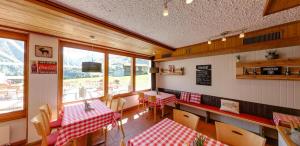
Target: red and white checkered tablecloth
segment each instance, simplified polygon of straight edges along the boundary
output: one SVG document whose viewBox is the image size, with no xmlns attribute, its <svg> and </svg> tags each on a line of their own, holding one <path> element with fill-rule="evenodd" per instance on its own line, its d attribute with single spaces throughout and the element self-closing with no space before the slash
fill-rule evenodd
<svg viewBox="0 0 300 146">
<path fill-rule="evenodd" d="M 58 129 L 58 138 L 56 144 L 56 146 L 60 146 L 64 145 L 71 140 L 80 137 L 89 133 L 94 132 L 103 128 L 104 127 L 114 123 L 113 111 L 107 107 L 106 106 L 105 104 L 98 100 L 97 100 L 90 102 L 91 108 L 95 109 L 88 112 L 85 112 L 83 103 L 74 105 L 65 106 L 63 110 L 63 116 L 62 127 Z"/>
<path fill-rule="evenodd" d="M 158 95 L 156 92 L 156 91 L 146 91 L 148 92 L 144 92 L 144 94 L 146 98 L 147 101 L 147 97 L 152 96 L 156 96 L 156 105 L 160 105 L 161 107 L 161 108 L 165 105 L 169 103 L 176 102 L 177 100 L 176 96 L 173 94 L 172 94 L 161 92 L 160 91 Z"/>
<path fill-rule="evenodd" d="M 156 124 L 137 136 L 136 136 L 128 141 L 128 146 L 183 146 L 189 144 L 189 145 L 193 143 L 193 142 L 196 138 L 198 134 L 196 131 L 191 129 L 167 118 Z M 227 146 L 227 145 L 206 136 L 205 145 L 206 146 Z"/>
<path fill-rule="evenodd" d="M 279 125 L 280 123 L 287 124 L 292 121 L 296 123 L 300 123 L 300 117 L 292 115 L 285 114 L 274 112 L 273 113 L 273 120 L 276 125 Z"/>
</svg>

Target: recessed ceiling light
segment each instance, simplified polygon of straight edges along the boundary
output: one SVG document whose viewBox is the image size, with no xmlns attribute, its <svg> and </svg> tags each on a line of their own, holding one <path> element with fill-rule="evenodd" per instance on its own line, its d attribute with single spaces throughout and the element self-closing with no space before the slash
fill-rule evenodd
<svg viewBox="0 0 300 146">
<path fill-rule="evenodd" d="M 186 0 L 186 4 L 189 4 L 193 2 L 193 0 Z"/>
</svg>

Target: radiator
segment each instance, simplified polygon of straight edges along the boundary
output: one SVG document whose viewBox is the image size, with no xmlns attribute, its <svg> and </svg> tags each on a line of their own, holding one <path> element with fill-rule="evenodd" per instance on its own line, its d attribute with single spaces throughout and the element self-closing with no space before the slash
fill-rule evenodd
<svg viewBox="0 0 300 146">
<path fill-rule="evenodd" d="M 5 145 L 9 145 L 10 141 L 10 129 L 9 125 L 5 125 L 7 126 L 0 126 L 0 146 Z"/>
</svg>

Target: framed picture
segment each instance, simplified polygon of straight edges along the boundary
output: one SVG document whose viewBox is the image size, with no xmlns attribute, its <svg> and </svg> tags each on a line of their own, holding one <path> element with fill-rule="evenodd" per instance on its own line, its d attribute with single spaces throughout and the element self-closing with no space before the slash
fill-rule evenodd
<svg viewBox="0 0 300 146">
<path fill-rule="evenodd" d="M 51 47 L 45 46 L 35 45 L 35 56 L 38 57 L 52 58 L 53 56 L 53 48 Z"/>
</svg>

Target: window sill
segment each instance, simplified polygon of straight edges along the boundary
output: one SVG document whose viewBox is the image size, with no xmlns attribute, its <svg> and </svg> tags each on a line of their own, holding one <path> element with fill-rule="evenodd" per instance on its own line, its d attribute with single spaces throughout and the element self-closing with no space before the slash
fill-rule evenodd
<svg viewBox="0 0 300 146">
<path fill-rule="evenodd" d="M 12 121 L 13 120 L 24 118 L 26 118 L 26 114 L 25 110 L 21 110 L 23 111 L 17 111 L 1 114 L 0 115 L 0 122 Z"/>
</svg>

